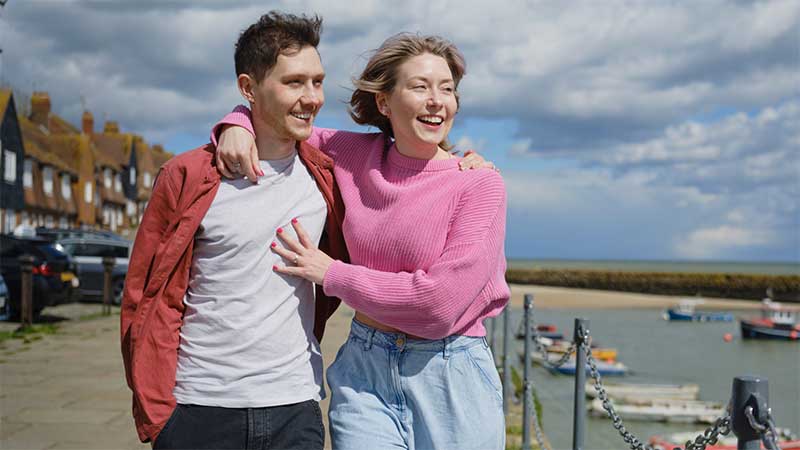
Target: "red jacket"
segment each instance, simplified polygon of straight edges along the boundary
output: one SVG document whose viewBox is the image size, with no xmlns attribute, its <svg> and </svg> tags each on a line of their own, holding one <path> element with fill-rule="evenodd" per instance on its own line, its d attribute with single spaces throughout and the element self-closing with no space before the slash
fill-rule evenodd
<svg viewBox="0 0 800 450">
<path fill-rule="evenodd" d="M 173 395 L 184 306 L 183 301 L 188 283 L 195 233 L 212 202 L 220 184 L 220 176 L 214 165 L 214 145 L 209 144 L 173 157 L 161 169 L 157 177 L 152 195 L 139 227 L 130 258 L 121 311 L 121 344 L 127 382 L 133 393 L 133 414 L 138 434 L 142 442 L 154 441 L 175 408 L 176 401 Z M 348 260 L 341 228 L 345 209 L 334 181 L 332 160 L 313 147 L 301 141 L 298 146 L 299 156 L 315 180 L 327 204 L 327 219 L 319 248 L 335 259 Z M 316 290 L 315 335 L 321 341 L 326 321 L 340 304 L 339 299 L 326 297 L 319 285 Z"/>
</svg>

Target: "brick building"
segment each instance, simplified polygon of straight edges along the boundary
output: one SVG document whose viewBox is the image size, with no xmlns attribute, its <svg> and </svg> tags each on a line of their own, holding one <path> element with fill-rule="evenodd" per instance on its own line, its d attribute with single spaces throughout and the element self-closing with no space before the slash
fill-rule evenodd
<svg viewBox="0 0 800 450">
<path fill-rule="evenodd" d="M 44 92 L 34 92 L 31 98 L 30 115 L 19 115 L 12 91 L 0 88 L 0 174 L 4 175 L 0 183 L 0 231 L 7 234 L 20 224 L 60 228 L 77 227 L 109 230 L 126 234 L 137 226 L 151 193 L 152 184 L 158 168 L 172 156 L 159 145 L 149 146 L 141 136 L 121 132 L 116 122 L 106 122 L 101 132 L 95 132 L 93 115 L 88 111 L 84 111 L 80 130 L 51 112 L 50 96 Z"/>
</svg>

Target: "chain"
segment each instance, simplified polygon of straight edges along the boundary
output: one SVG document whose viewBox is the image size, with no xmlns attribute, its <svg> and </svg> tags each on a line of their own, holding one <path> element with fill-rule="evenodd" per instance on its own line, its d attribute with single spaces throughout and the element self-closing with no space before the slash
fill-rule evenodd
<svg viewBox="0 0 800 450">
<path fill-rule="evenodd" d="M 538 414 L 536 408 L 535 402 L 531 398 L 532 404 L 530 408 L 533 418 L 532 416 L 534 426 L 535 436 L 538 445 L 541 450 L 552 450 L 545 444 L 544 439 L 543 432 L 540 427 L 539 422 Z M 534 385 L 532 380 L 529 380 L 531 387 L 532 392 L 536 392 Z"/>
<path fill-rule="evenodd" d="M 611 419 L 614 427 L 629 446 L 631 450 L 654 450 L 651 445 L 642 443 L 638 438 L 626 429 L 621 418 L 616 412 L 603 385 L 596 361 L 592 353 L 590 343 L 591 338 L 585 329 L 580 350 L 586 353 L 591 376 L 594 380 L 594 386 L 602 403 L 603 408 Z M 730 405 L 725 415 L 717 419 L 713 425 L 707 429 L 693 441 L 686 441 L 685 450 L 705 450 L 707 445 L 716 444 L 720 435 L 729 435 L 731 423 L 729 412 Z"/>
<path fill-rule="evenodd" d="M 774 420 L 771 414 L 771 408 L 767 408 L 766 413 L 766 424 L 762 424 L 758 422 L 754 415 L 752 406 L 747 406 L 744 412 L 750 426 L 760 434 L 762 443 L 767 450 L 780 450 L 777 441 L 779 437 L 779 434 L 775 426 Z"/>
<path fill-rule="evenodd" d="M 541 354 L 543 359 L 542 364 L 547 367 L 553 368 L 557 368 L 562 366 L 569 361 L 571 356 L 576 352 L 577 346 L 576 342 L 572 342 L 564 354 L 557 360 L 553 361 L 549 360 L 547 348 L 542 341 L 543 338 L 540 336 L 536 327 L 535 323 L 531 323 L 531 330 L 534 344 L 536 347 L 537 352 Z"/>
</svg>

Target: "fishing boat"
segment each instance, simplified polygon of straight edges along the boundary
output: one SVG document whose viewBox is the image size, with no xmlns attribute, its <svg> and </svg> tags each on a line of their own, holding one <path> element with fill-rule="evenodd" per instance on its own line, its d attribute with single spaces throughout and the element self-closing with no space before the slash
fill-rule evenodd
<svg viewBox="0 0 800 450">
<path fill-rule="evenodd" d="M 640 421 L 670 422 L 683 423 L 697 423 L 710 424 L 725 413 L 725 408 L 722 403 L 692 400 L 656 399 L 643 400 L 627 403 L 612 402 L 617 413 L 622 419 Z M 593 415 L 607 417 L 607 413 L 603 408 L 601 399 L 597 398 L 591 402 L 590 411 Z"/>
<path fill-rule="evenodd" d="M 800 323 L 797 324 L 798 310 L 794 309 L 790 309 L 778 303 L 765 300 L 762 310 L 762 317 L 754 319 L 741 319 L 740 322 L 742 337 L 748 339 L 768 339 L 796 341 L 800 342 Z"/>
<path fill-rule="evenodd" d="M 620 402 L 634 402 L 646 399 L 698 400 L 699 395 L 699 386 L 696 384 L 674 385 L 670 384 L 642 384 L 620 383 L 604 383 L 605 390 L 609 397 Z M 598 393 L 593 382 L 586 382 L 585 391 L 588 398 L 598 398 Z"/>
<path fill-rule="evenodd" d="M 544 362 L 544 357 L 537 351 L 532 354 L 532 361 L 543 366 L 552 372 L 567 375 L 575 375 L 577 363 L 574 357 L 570 358 L 566 363 L 558 367 L 552 367 Z M 603 376 L 623 376 L 627 374 L 628 370 L 627 366 L 620 362 L 614 362 L 596 361 L 597 371 Z M 557 361 L 562 355 L 559 354 L 548 354 L 548 361 Z M 590 369 L 587 363 L 586 367 L 587 373 Z"/>
<path fill-rule="evenodd" d="M 683 300 L 675 307 L 667 309 L 664 314 L 664 319 L 670 321 L 710 322 L 730 322 L 734 320 L 734 314 L 726 312 L 710 312 L 696 311 L 696 305 L 703 303 L 702 300 Z"/>
<path fill-rule="evenodd" d="M 698 435 L 702 435 L 704 431 L 700 430 L 695 432 L 689 432 L 677 433 L 662 437 L 660 436 L 652 436 L 649 440 L 650 445 L 656 450 L 670 450 L 677 449 L 684 450 L 684 446 L 687 441 L 693 441 Z M 778 448 L 782 450 L 800 450 L 800 441 L 787 430 L 783 429 L 778 429 Z M 725 436 L 721 436 L 716 444 L 706 446 L 706 450 L 737 450 L 737 438 L 732 434 Z M 761 449 L 765 448 L 762 443 Z"/>
<path fill-rule="evenodd" d="M 556 340 L 561 340 L 564 338 L 563 334 L 558 331 L 556 326 L 552 324 L 539 324 L 535 326 L 535 334 L 541 337 Z M 516 334 L 516 339 L 524 339 L 525 335 L 524 322 L 521 322 Z"/>
<path fill-rule="evenodd" d="M 616 348 L 602 347 L 596 347 L 592 346 L 592 354 L 595 359 L 606 361 L 606 362 L 615 361 L 618 353 Z M 570 350 L 571 342 L 560 340 L 558 341 L 554 341 L 551 345 L 547 346 L 548 353 L 558 354 L 559 357 Z"/>
</svg>

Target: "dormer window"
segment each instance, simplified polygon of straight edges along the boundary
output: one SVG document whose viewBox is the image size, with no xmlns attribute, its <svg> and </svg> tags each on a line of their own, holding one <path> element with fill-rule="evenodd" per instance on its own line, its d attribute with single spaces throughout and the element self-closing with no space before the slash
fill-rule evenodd
<svg viewBox="0 0 800 450">
<path fill-rule="evenodd" d="M 114 187 L 116 192 L 122 192 L 121 174 L 117 173 L 114 178 Z"/>
<path fill-rule="evenodd" d="M 84 199 L 85 203 L 92 203 L 93 192 L 92 191 L 92 183 L 88 181 L 84 183 Z"/>
<path fill-rule="evenodd" d="M 110 168 L 105 168 L 107 169 L 104 169 L 104 186 L 107 190 L 112 188 L 112 172 Z"/>
<path fill-rule="evenodd" d="M 9 150 L 4 150 L 4 180 L 8 183 L 15 183 L 16 181 L 17 162 L 16 157 L 16 152 Z"/>
<path fill-rule="evenodd" d="M 31 159 L 25 159 L 24 163 L 23 180 L 23 184 L 24 188 L 32 188 L 33 186 L 32 167 L 33 163 Z"/>
<path fill-rule="evenodd" d="M 149 188 L 151 188 L 151 175 L 149 172 L 145 171 L 143 175 L 143 181 L 144 187 Z"/>
<path fill-rule="evenodd" d="M 137 173 L 135 167 L 131 167 L 129 171 L 129 183 L 132 187 L 136 185 L 136 177 Z"/>
</svg>

